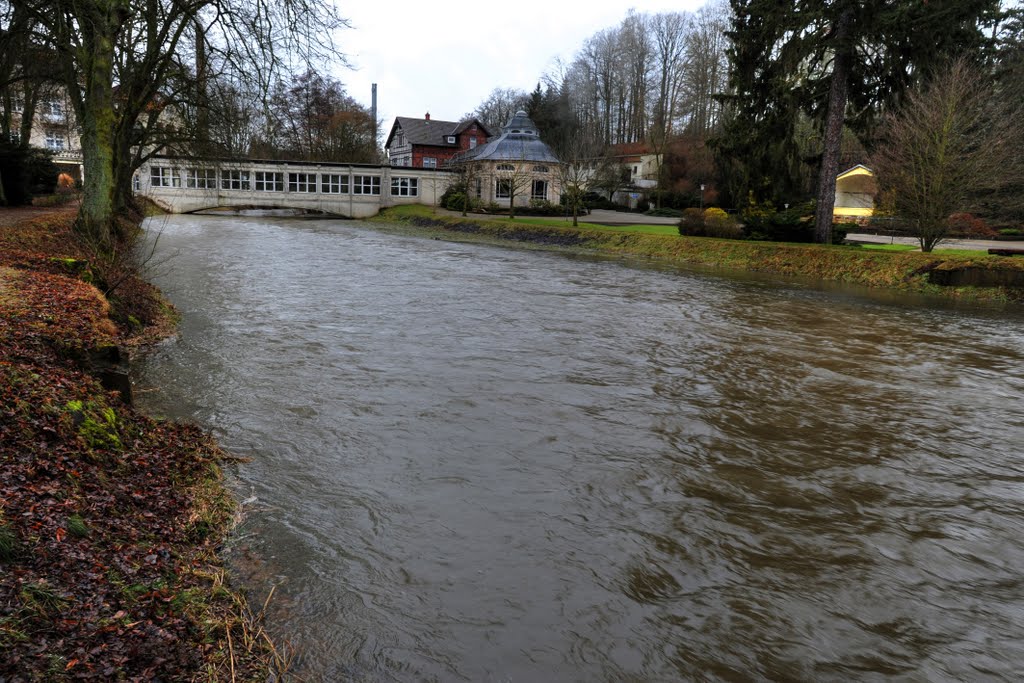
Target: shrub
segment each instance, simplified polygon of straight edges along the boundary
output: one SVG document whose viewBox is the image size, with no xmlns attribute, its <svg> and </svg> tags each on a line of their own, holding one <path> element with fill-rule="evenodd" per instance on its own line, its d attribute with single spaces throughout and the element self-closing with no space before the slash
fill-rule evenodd
<svg viewBox="0 0 1024 683">
<path fill-rule="evenodd" d="M 698 236 L 702 233 L 704 226 L 704 218 L 702 213 L 699 209 L 693 208 L 688 208 L 682 212 L 682 217 L 678 224 L 680 234 L 688 236 Z"/>
<path fill-rule="evenodd" d="M 626 210 L 626 207 L 615 203 L 603 196 L 596 193 L 587 193 L 583 199 L 584 206 L 589 210 L 597 209 L 606 210 Z"/>
<path fill-rule="evenodd" d="M 814 226 L 813 219 L 815 208 L 814 201 L 796 205 L 782 211 L 776 211 L 772 203 L 768 202 L 760 205 L 754 204 L 743 212 L 744 224 L 743 230 L 748 239 L 768 241 L 807 243 L 814 242 Z M 838 243 L 845 239 L 845 232 L 833 230 L 833 241 Z"/>
<path fill-rule="evenodd" d="M 446 209 L 456 211 L 462 211 L 465 203 L 468 202 L 467 210 L 472 209 L 475 203 L 470 194 L 466 191 L 466 187 L 464 183 L 458 182 L 449 186 L 441 196 L 439 202 L 440 206 Z"/>
<path fill-rule="evenodd" d="M 723 210 L 718 208 L 709 208 L 702 213 L 699 208 L 690 208 L 683 211 L 683 217 L 679 224 L 680 235 L 700 237 L 709 237 L 729 239 L 740 239 L 744 237 L 742 228 Z"/>
<path fill-rule="evenodd" d="M 442 206 L 446 209 L 454 211 L 461 211 L 465 208 L 467 211 L 470 207 L 465 204 L 468 200 L 467 196 L 461 192 L 454 192 L 442 197 L 441 202 Z"/>
<path fill-rule="evenodd" d="M 8 205 L 15 206 L 30 204 L 33 195 L 52 194 L 57 184 L 58 168 L 53 162 L 51 152 L 36 148 L 25 148 L 14 146 L 4 141 L 0 146 L 0 177 L 2 177 L 3 189 Z"/>
<path fill-rule="evenodd" d="M 957 213 L 949 216 L 949 229 L 951 235 L 969 237 L 979 239 L 985 239 L 995 237 L 999 234 L 985 223 L 985 221 L 969 213 Z"/>
<path fill-rule="evenodd" d="M 1005 228 L 998 231 L 999 234 L 1005 236 L 1024 236 L 1024 230 L 1016 228 Z"/>
<path fill-rule="evenodd" d="M 715 207 L 711 207 L 703 211 L 703 219 L 706 224 L 711 222 L 718 223 L 731 222 L 729 215 L 723 209 Z"/>
<path fill-rule="evenodd" d="M 563 206 L 553 204 L 545 200 L 531 200 L 529 206 L 524 207 L 516 206 L 516 215 L 551 216 L 562 216 L 567 213 L 567 209 Z"/>
</svg>

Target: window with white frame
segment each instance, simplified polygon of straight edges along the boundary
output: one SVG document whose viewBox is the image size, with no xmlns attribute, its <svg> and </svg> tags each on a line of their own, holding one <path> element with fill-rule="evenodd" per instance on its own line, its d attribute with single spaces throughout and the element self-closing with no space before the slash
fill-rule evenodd
<svg viewBox="0 0 1024 683">
<path fill-rule="evenodd" d="M 479 140 L 475 137 L 470 137 L 469 140 L 469 147 L 470 149 L 474 149 L 477 145 Z"/>
<path fill-rule="evenodd" d="M 455 144 L 456 140 L 456 136 L 447 136 L 447 142 L 450 144 Z"/>
<path fill-rule="evenodd" d="M 267 192 L 284 192 L 284 177 L 283 172 L 278 172 L 256 171 L 254 174 L 254 187 L 256 191 Z"/>
<path fill-rule="evenodd" d="M 150 171 L 150 187 L 180 187 L 180 178 L 173 168 L 164 166 L 151 166 Z"/>
<path fill-rule="evenodd" d="M 192 168 L 187 170 L 186 175 L 186 186 L 189 188 L 202 189 L 216 189 L 216 170 L 207 168 Z"/>
<path fill-rule="evenodd" d="M 250 172 L 247 170 L 225 170 L 221 172 L 221 189 L 226 190 L 241 190 L 246 191 L 250 190 Z"/>
<path fill-rule="evenodd" d="M 11 144 L 16 146 L 20 144 L 21 137 L 20 132 L 16 130 L 12 130 L 9 134 L 8 138 Z"/>
<path fill-rule="evenodd" d="M 332 194 L 347 194 L 349 191 L 349 176 L 346 174 L 321 174 L 320 183 L 321 181 L 321 192 Z"/>
<path fill-rule="evenodd" d="M 141 190 L 141 180 L 138 174 L 133 175 L 132 183 L 133 191 L 138 192 Z"/>
<path fill-rule="evenodd" d="M 512 183 L 510 179 L 497 179 L 496 182 L 495 194 L 496 198 L 510 198 L 512 193 Z"/>
<path fill-rule="evenodd" d="M 430 157 L 423 157 L 423 168 L 437 168 L 437 159 Z"/>
<path fill-rule="evenodd" d="M 317 191 L 317 178 L 316 174 L 306 173 L 288 173 L 288 192 L 312 193 Z"/>
<path fill-rule="evenodd" d="M 45 134 L 45 144 L 46 148 L 52 151 L 63 151 L 65 148 L 65 138 L 61 132 L 49 130 Z"/>
<path fill-rule="evenodd" d="M 515 171 L 515 166 L 511 164 L 499 164 L 496 166 L 496 170 L 502 172 L 511 172 Z"/>
<path fill-rule="evenodd" d="M 533 167 L 533 171 L 539 173 L 548 173 L 549 171 L 549 167 L 542 165 L 538 165 Z"/>
<path fill-rule="evenodd" d="M 482 198 L 482 181 L 480 178 L 476 178 L 476 184 L 475 193 L 477 198 Z"/>
<path fill-rule="evenodd" d="M 360 195 L 380 195 L 381 191 L 381 180 L 380 176 L 353 175 L 353 194 Z"/>
<path fill-rule="evenodd" d="M 531 199 L 538 200 L 547 200 L 547 195 L 548 183 L 544 180 L 532 180 Z"/>
<path fill-rule="evenodd" d="M 391 195 L 395 196 L 414 197 L 418 196 L 418 179 L 407 177 L 395 177 L 391 179 Z"/>
</svg>

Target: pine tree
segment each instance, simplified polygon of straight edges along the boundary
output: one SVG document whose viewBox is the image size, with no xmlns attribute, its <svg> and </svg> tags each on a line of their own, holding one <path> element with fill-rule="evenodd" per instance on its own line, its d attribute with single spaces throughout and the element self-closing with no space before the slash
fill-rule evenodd
<svg viewBox="0 0 1024 683">
<path fill-rule="evenodd" d="M 731 120 L 718 144 L 719 154 L 744 170 L 732 188 L 734 199 L 745 185 L 758 198 L 792 202 L 791 194 L 800 188 L 799 141 L 794 139 L 797 117 L 803 111 L 822 133 L 818 172 L 816 240 L 830 242 L 834 190 L 843 126 L 847 126 L 866 141 L 881 111 L 899 102 L 908 88 L 954 55 L 981 55 L 988 42 L 983 29 L 999 14 L 999 0 L 797 0 L 788 4 L 767 0 L 729 0 L 734 13 L 730 52 Z"/>
</svg>

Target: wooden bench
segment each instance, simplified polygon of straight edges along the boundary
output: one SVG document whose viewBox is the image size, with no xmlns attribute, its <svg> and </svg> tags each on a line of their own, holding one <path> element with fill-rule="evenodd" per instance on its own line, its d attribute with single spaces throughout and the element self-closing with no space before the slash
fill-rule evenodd
<svg viewBox="0 0 1024 683">
<path fill-rule="evenodd" d="M 988 254 L 992 255 L 1007 256 L 1024 256 L 1024 249 L 1018 248 L 988 248 Z"/>
</svg>

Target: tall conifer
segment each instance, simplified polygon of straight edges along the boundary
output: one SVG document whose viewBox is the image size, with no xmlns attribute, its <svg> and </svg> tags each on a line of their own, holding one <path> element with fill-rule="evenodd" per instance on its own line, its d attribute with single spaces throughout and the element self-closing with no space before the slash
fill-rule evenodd
<svg viewBox="0 0 1024 683">
<path fill-rule="evenodd" d="M 821 133 L 816 234 L 818 241 L 830 241 L 835 172 L 838 168 L 841 132 L 844 124 L 866 140 L 879 113 L 899 101 L 908 88 L 953 55 L 981 56 L 987 44 L 985 30 L 999 13 L 999 0 L 796 0 L 784 4 L 773 0 L 729 0 L 734 15 L 730 39 L 730 121 L 717 146 L 728 171 L 737 172 L 732 187 L 734 199 L 742 201 L 747 189 L 760 199 L 792 202 L 801 187 L 798 141 L 795 136 L 797 117 L 802 113 L 810 117 Z"/>
</svg>

